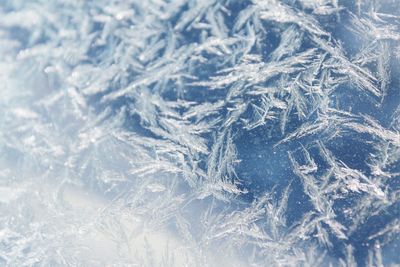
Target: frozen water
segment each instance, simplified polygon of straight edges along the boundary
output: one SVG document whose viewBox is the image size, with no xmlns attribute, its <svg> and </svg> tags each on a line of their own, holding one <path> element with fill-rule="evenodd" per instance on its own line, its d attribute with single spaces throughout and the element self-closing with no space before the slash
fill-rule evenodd
<svg viewBox="0 0 400 267">
<path fill-rule="evenodd" d="M 400 117 L 400 2 L 395 0 L 368 1 L 314 0 L 148 0 L 79 1 L 73 0 L 0 0 L 0 266 L 329 266 L 397 266 L 400 262 Z"/>
</svg>

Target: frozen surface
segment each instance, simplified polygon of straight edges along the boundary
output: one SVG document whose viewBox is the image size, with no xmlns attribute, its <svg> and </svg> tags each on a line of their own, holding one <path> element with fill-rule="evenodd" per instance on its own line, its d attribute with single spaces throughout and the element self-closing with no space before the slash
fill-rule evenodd
<svg viewBox="0 0 400 267">
<path fill-rule="evenodd" d="M 92 0 L 0 0 L 0 266 L 325 266 L 400 266 L 400 135 L 400 2 L 396 0 L 366 1 L 316 0 Z"/>
</svg>

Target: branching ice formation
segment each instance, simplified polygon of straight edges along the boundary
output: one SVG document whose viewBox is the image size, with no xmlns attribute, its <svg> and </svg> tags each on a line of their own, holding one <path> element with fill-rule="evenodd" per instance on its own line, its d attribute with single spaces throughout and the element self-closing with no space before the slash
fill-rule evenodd
<svg viewBox="0 0 400 267">
<path fill-rule="evenodd" d="M 115 0 L 110 1 L 44 0 L 0 0 L 0 266 L 388 266 L 400 264 L 400 129 L 400 3 L 396 0 L 366 1 L 316 0 Z"/>
</svg>

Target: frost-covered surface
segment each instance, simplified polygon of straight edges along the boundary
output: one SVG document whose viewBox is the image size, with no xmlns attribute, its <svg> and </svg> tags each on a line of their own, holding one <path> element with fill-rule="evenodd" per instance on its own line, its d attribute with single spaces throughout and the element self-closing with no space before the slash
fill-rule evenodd
<svg viewBox="0 0 400 267">
<path fill-rule="evenodd" d="M 317 0 L 112 0 L 0 0 L 0 266 L 323 266 L 386 266 L 400 264 L 400 62 L 400 2 L 396 0 L 366 1 Z"/>
</svg>

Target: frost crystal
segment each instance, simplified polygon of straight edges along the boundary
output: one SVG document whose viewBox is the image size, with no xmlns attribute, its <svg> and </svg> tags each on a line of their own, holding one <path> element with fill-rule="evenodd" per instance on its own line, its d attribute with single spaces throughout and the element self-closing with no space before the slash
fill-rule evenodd
<svg viewBox="0 0 400 267">
<path fill-rule="evenodd" d="M 105 0 L 87 1 L 65 0 L 0 0 L 0 266 L 397 266 L 400 262 L 400 43 L 400 2 L 395 0 L 365 1 L 317 0 Z"/>
</svg>

